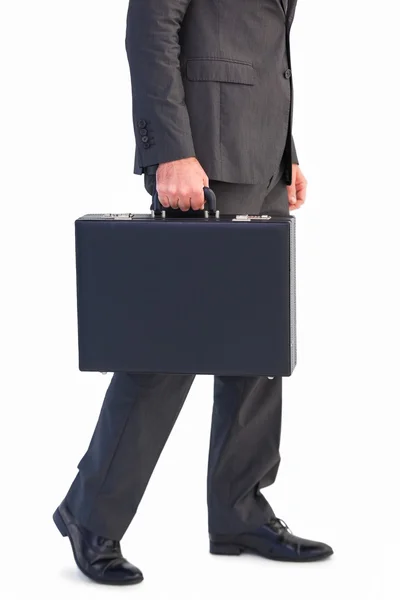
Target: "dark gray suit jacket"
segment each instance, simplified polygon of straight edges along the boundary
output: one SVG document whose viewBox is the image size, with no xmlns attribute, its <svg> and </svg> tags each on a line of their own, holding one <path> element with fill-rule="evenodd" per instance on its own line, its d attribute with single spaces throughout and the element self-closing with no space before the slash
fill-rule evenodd
<svg viewBox="0 0 400 600">
<path fill-rule="evenodd" d="M 291 134 L 293 97 L 289 34 L 295 11 L 296 0 L 130 0 L 127 21 L 126 45 L 132 82 L 133 114 L 136 148 L 134 172 L 141 175 L 147 166 L 193 156 L 197 157 L 210 179 L 239 183 L 267 183 L 277 169 L 283 154 L 286 165 L 286 181 L 290 182 L 292 162 L 298 162 Z"/>
</svg>

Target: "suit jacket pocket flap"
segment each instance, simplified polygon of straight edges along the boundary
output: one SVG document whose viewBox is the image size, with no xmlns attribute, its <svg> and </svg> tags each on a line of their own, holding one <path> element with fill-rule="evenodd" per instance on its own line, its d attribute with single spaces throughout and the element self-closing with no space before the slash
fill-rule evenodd
<svg viewBox="0 0 400 600">
<path fill-rule="evenodd" d="M 239 62 L 221 59 L 188 59 L 186 72 L 187 78 L 191 81 L 211 81 L 243 84 L 248 85 L 254 85 L 255 81 L 255 71 L 253 67 L 250 63 Z"/>
</svg>

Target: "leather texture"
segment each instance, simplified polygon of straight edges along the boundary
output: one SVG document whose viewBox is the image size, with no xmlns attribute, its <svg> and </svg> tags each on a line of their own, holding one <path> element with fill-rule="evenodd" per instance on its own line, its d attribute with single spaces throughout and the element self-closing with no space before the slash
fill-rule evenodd
<svg viewBox="0 0 400 600">
<path fill-rule="evenodd" d="M 119 542 L 99 536 L 82 527 L 73 516 L 64 501 L 54 513 L 53 519 L 62 536 L 69 538 L 76 563 L 81 572 L 94 581 L 98 583 L 116 585 L 127 585 L 140 583 L 143 579 L 143 575 L 139 569 L 127 561 L 122 555 Z"/>
<path fill-rule="evenodd" d="M 307 562 L 325 559 L 333 554 L 333 549 L 327 544 L 298 537 L 291 533 L 286 524 L 274 516 L 268 523 L 253 531 L 234 536 L 217 534 L 210 534 L 210 550 L 211 554 L 238 555 L 244 552 L 254 552 L 266 558 L 274 560 L 297 562 Z"/>
<path fill-rule="evenodd" d="M 298 162 L 292 135 L 293 107 L 293 79 L 291 65 L 289 37 L 297 0 L 161 0 L 130 0 L 127 19 L 126 46 L 131 76 L 133 121 L 136 143 L 134 172 L 141 175 L 148 166 L 193 156 L 197 157 L 210 179 L 233 183 L 254 184 L 268 182 L 279 166 L 281 156 L 285 155 L 285 177 L 288 184 L 291 180 L 291 165 Z"/>
<path fill-rule="evenodd" d="M 152 218 L 148 214 L 117 221 L 100 216 L 90 215 L 76 221 L 76 244 L 79 342 L 79 366 L 82 371 L 200 374 L 258 376 L 291 376 L 296 364 L 295 303 L 294 287 L 295 283 L 295 216 L 272 217 L 266 221 L 258 217 L 250 222 L 233 221 L 234 216 L 220 218 L 188 217 Z"/>
</svg>

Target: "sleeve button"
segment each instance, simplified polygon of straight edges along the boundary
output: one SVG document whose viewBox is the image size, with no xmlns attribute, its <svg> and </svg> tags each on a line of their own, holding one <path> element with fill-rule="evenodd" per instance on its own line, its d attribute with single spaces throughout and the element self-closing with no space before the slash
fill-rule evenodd
<svg viewBox="0 0 400 600">
<path fill-rule="evenodd" d="M 139 135 L 146 136 L 148 132 L 147 129 L 142 128 L 143 129 L 140 129 L 139 133 L 141 134 Z"/>
<path fill-rule="evenodd" d="M 148 135 L 147 137 L 146 135 L 141 138 L 144 143 L 145 141 L 145 143 L 149 141 Z"/>
<path fill-rule="evenodd" d="M 147 142 L 143 144 L 144 148 L 147 149 L 150 147 L 150 144 Z"/>
<path fill-rule="evenodd" d="M 140 119 L 138 122 L 139 127 L 142 128 L 146 127 L 147 123 L 144 119 Z"/>
</svg>

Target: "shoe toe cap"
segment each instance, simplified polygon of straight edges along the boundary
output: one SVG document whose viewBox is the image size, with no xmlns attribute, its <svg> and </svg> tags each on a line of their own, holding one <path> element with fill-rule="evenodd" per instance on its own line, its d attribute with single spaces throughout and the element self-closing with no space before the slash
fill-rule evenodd
<svg viewBox="0 0 400 600">
<path fill-rule="evenodd" d="M 127 583 L 140 583 L 143 579 L 143 575 L 141 571 L 136 567 L 132 564 L 125 560 L 112 564 L 106 569 L 105 575 L 108 580 L 112 582 Z"/>
<path fill-rule="evenodd" d="M 333 554 L 333 550 L 328 544 L 317 542 L 313 542 L 308 545 L 305 549 L 305 554 L 309 555 L 310 558 L 324 558 L 329 556 Z"/>
</svg>

